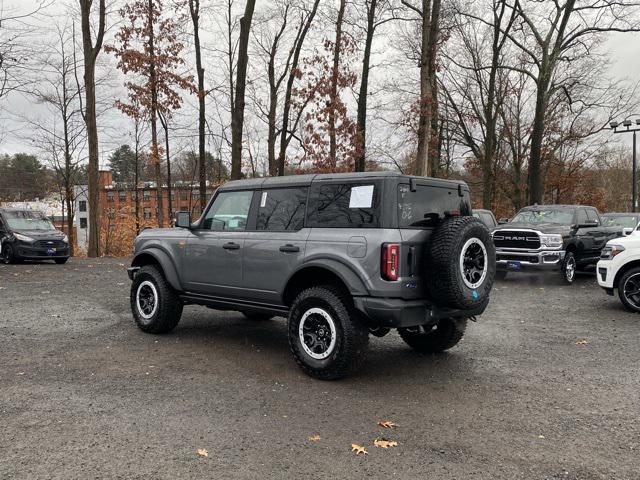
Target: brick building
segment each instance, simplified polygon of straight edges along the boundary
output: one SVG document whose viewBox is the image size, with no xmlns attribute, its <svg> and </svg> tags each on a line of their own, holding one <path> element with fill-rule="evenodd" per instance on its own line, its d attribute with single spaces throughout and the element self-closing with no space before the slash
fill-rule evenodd
<svg viewBox="0 0 640 480">
<path fill-rule="evenodd" d="M 139 213 L 140 221 L 147 224 L 157 222 L 158 213 L 157 190 L 155 182 L 144 182 L 139 184 L 137 190 L 130 184 L 113 183 L 112 171 L 99 171 L 99 193 L 100 217 L 103 225 L 117 215 L 135 216 L 136 195 L 139 195 Z M 199 197 L 199 184 L 186 184 L 178 182 L 172 185 L 172 205 L 170 209 L 168 199 L 169 193 L 166 185 L 162 186 L 163 208 L 165 226 L 168 226 L 173 212 L 182 211 L 189 211 L 195 216 L 200 214 Z M 89 226 L 88 221 L 89 213 L 88 190 L 86 185 L 76 187 L 76 198 L 75 202 L 77 242 L 80 247 L 87 248 L 89 235 Z M 207 185 L 207 200 L 211 196 L 218 185 Z"/>
</svg>

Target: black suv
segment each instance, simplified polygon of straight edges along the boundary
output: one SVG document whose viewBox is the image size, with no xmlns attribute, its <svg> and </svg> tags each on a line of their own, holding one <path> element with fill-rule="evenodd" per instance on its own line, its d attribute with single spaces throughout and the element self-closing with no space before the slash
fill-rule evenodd
<svg viewBox="0 0 640 480">
<path fill-rule="evenodd" d="M 297 362 L 308 375 L 323 379 L 341 378 L 359 366 L 367 347 L 369 333 L 381 337 L 394 328 L 408 345 L 421 352 L 439 352 L 455 346 L 462 338 L 468 319 L 485 311 L 495 275 L 495 253 L 489 230 L 471 214 L 468 185 L 458 182 L 383 172 L 375 173 L 308 175 L 232 181 L 217 190 L 203 216 L 192 224 L 186 211 L 178 213 L 175 229 L 145 229 L 135 241 L 135 256 L 128 274 L 132 280 L 131 307 L 136 322 L 144 332 L 166 333 L 178 325 L 184 304 L 198 304 L 217 309 L 241 311 L 250 319 L 266 319 L 276 316 L 288 316 L 289 345 Z"/>
<path fill-rule="evenodd" d="M 5 208 L 0 208 L 0 257 L 5 264 L 14 263 L 24 260 L 53 260 L 59 264 L 66 263 L 70 255 L 70 250 L 67 235 L 55 228 L 49 219 L 40 211 Z"/>
</svg>

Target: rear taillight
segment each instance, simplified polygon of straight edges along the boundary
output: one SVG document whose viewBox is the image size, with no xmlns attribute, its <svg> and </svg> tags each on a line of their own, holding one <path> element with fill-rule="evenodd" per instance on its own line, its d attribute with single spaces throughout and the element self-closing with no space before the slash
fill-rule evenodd
<svg viewBox="0 0 640 480">
<path fill-rule="evenodd" d="M 388 243 L 382 245 L 381 274 L 383 279 L 390 281 L 397 281 L 399 274 L 399 268 L 400 248 L 399 244 Z"/>
</svg>

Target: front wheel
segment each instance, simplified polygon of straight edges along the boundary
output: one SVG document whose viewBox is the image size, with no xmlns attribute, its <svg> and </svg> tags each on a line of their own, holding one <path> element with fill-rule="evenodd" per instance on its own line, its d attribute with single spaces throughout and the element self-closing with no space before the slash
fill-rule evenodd
<svg viewBox="0 0 640 480">
<path fill-rule="evenodd" d="M 309 376 L 324 380 L 330 380 L 342 378 L 355 371 L 362 364 L 368 343 L 368 328 L 361 323 L 348 298 L 339 290 L 331 286 L 319 286 L 306 289 L 299 294 L 294 301 L 288 318 L 288 334 L 290 347 L 296 361 L 303 371 Z"/>
<path fill-rule="evenodd" d="M 422 353 L 437 353 L 442 352 L 451 348 L 458 344 L 463 337 L 467 323 L 467 319 L 462 319 L 444 318 L 434 325 L 403 328 L 398 329 L 401 338 L 411 347 L 415 350 Z"/>
<path fill-rule="evenodd" d="M 2 263 L 7 264 L 11 264 L 16 263 L 17 259 L 14 252 L 13 247 L 11 244 L 8 243 L 2 246 L 2 255 L 1 257 Z"/>
<path fill-rule="evenodd" d="M 563 261 L 561 269 L 562 278 L 564 279 L 567 284 L 572 284 L 575 278 L 577 266 L 576 258 L 573 252 L 567 252 Z"/>
<path fill-rule="evenodd" d="M 153 265 L 147 265 L 140 269 L 133 280 L 130 293 L 130 299 L 132 312 L 137 325 L 143 332 L 158 334 L 167 333 L 174 329 L 180 320 L 183 308 L 183 304 L 177 293 L 168 282 L 159 268 Z"/>
<path fill-rule="evenodd" d="M 629 311 L 636 313 L 640 313 L 640 266 L 629 270 L 624 273 L 619 280 L 617 285 L 619 298 L 624 307 Z"/>
</svg>

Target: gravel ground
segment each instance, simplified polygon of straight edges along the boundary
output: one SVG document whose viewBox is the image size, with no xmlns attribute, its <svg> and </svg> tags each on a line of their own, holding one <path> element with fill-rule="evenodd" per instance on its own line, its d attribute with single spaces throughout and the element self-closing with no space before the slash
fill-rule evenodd
<svg viewBox="0 0 640 480">
<path fill-rule="evenodd" d="M 284 319 L 256 324 L 233 312 L 218 312 L 198 307 L 187 307 L 180 326 L 168 336 L 145 335 L 134 326 L 129 310 L 125 259 L 71 260 L 66 266 L 39 264 L 0 266 L 0 478 L 74 479 L 107 478 L 312 478 L 565 479 L 639 479 L 640 450 L 640 317 L 624 311 L 616 298 L 609 297 L 599 289 L 593 276 L 580 276 L 572 286 L 563 286 L 555 275 L 516 274 L 497 284 L 488 312 L 468 328 L 466 338 L 448 354 L 422 357 L 408 349 L 394 332 L 382 339 L 372 337 L 369 359 L 360 375 L 338 382 L 317 382 L 299 372 L 288 350 Z M 374 448 L 373 440 L 381 436 L 399 442 L 395 449 Z M 370 454 L 357 456 L 350 451 L 352 442 L 365 446 Z M 382 419 L 398 423 L 397 429 L 383 430 L 376 425 Z M 200 447 L 209 451 L 206 458 L 195 454 Z M 308 441 L 310 435 L 320 435 L 320 441 Z"/>
</svg>

